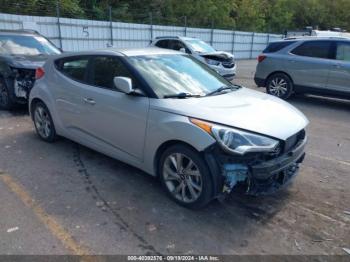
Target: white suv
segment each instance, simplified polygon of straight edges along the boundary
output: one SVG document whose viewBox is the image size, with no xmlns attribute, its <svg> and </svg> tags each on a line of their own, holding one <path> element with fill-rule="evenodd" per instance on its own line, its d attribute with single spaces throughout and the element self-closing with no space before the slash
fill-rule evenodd
<svg viewBox="0 0 350 262">
<path fill-rule="evenodd" d="M 236 70 L 237 66 L 234 59 L 234 55 L 230 53 L 216 50 L 205 42 L 199 39 L 195 38 L 184 37 L 174 36 L 166 36 L 164 37 L 157 37 L 151 42 L 151 46 L 154 46 L 162 48 L 171 49 L 184 52 L 190 54 L 194 57 L 200 61 L 205 63 L 229 81 L 233 80 L 233 79 L 236 74 Z"/>
</svg>

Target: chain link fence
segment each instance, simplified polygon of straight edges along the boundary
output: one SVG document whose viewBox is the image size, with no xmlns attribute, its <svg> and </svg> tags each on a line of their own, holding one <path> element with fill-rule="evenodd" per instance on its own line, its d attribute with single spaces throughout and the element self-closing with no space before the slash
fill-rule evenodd
<svg viewBox="0 0 350 262">
<path fill-rule="evenodd" d="M 256 57 L 265 48 L 268 43 L 281 39 L 282 35 L 247 32 L 215 28 L 214 22 L 208 20 L 205 27 L 201 22 L 201 27 L 196 27 L 196 22 L 185 16 L 174 19 L 162 17 L 152 12 L 133 14 L 133 17 L 122 16 L 118 17 L 118 9 L 107 6 L 104 12 L 85 9 L 83 13 L 73 9 L 67 9 L 61 6 L 58 1 L 53 5 L 48 5 L 38 1 L 35 10 L 31 10 L 25 2 L 10 5 L 11 10 L 5 10 L 15 14 L 0 13 L 0 29 L 27 29 L 36 30 L 48 38 L 64 51 L 78 51 L 111 47 L 123 48 L 134 47 L 145 47 L 149 45 L 152 39 L 159 36 L 183 36 L 200 38 L 208 43 L 218 50 L 230 52 L 234 54 L 237 59 L 251 59 Z M 129 20 L 136 21 L 139 23 L 130 23 Z M 20 15 L 24 13 L 33 15 Z"/>
</svg>

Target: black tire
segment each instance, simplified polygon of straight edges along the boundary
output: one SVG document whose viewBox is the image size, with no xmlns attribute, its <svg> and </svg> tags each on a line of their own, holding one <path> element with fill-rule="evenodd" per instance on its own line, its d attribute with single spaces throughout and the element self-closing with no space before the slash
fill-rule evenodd
<svg viewBox="0 0 350 262">
<path fill-rule="evenodd" d="M 179 144 L 171 146 L 164 151 L 159 160 L 158 171 L 162 185 L 169 197 L 182 206 L 193 209 L 197 209 L 206 206 L 213 198 L 213 185 L 211 175 L 208 167 L 202 156 L 198 152 L 186 145 Z M 171 160 L 172 156 L 176 158 L 179 154 L 183 156 L 182 163 L 186 166 L 180 174 L 176 171 L 176 167 Z M 172 168 L 167 163 L 172 163 L 173 167 L 171 172 L 176 173 L 177 178 L 173 179 L 173 175 L 169 175 L 169 172 L 165 172 L 165 168 Z M 185 185 L 185 189 L 181 189 L 180 198 L 174 195 L 177 188 L 180 187 L 181 183 Z M 190 160 L 193 162 L 194 166 L 188 170 Z M 173 190 L 169 189 L 171 182 L 173 185 Z M 196 193 L 197 198 L 193 197 L 192 192 Z M 185 193 L 185 198 L 182 197 L 183 190 Z M 190 196 L 194 200 L 188 202 Z M 200 191 L 197 189 L 201 187 Z M 172 179 L 168 178 L 172 177 Z"/>
<path fill-rule="evenodd" d="M 6 83 L 2 77 L 0 77 L 0 109 L 5 110 L 10 110 L 14 108 L 15 102 L 14 104 L 13 98 L 8 87 L 7 87 Z"/>
<path fill-rule="evenodd" d="M 278 97 L 285 100 L 289 98 L 292 94 L 294 90 L 294 86 L 292 81 L 289 76 L 283 73 L 278 73 L 271 75 L 268 79 L 266 85 L 266 90 L 268 94 Z"/>
<path fill-rule="evenodd" d="M 36 131 L 39 137 L 43 140 L 47 142 L 51 143 L 57 140 L 57 136 L 53 120 L 52 119 L 51 115 L 47 107 L 43 102 L 39 101 L 33 105 L 32 110 L 33 120 Z"/>
</svg>

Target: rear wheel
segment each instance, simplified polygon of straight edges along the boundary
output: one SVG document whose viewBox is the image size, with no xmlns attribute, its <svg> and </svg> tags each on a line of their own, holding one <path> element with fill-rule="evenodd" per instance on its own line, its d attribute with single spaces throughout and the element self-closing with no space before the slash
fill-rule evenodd
<svg viewBox="0 0 350 262">
<path fill-rule="evenodd" d="M 10 93 L 6 85 L 5 81 L 1 78 L 0 79 L 0 109 L 9 110 L 13 108 L 13 102 L 11 98 Z"/>
<path fill-rule="evenodd" d="M 278 97 L 282 99 L 288 99 L 291 95 L 293 92 L 293 83 L 291 79 L 285 74 L 281 73 L 276 73 L 268 78 L 266 88 L 268 94 Z"/>
<path fill-rule="evenodd" d="M 200 154 L 188 146 L 182 145 L 175 145 L 168 148 L 161 156 L 159 168 L 161 181 L 164 188 L 172 199 L 181 205 L 190 208 L 199 208 L 204 206 L 209 203 L 212 198 L 212 182 L 208 167 Z"/>
<path fill-rule="evenodd" d="M 42 102 L 36 102 L 33 108 L 33 117 L 35 128 L 37 133 L 41 139 L 47 142 L 51 142 L 56 141 L 57 137 L 53 121 L 50 113 L 46 105 Z"/>
</svg>

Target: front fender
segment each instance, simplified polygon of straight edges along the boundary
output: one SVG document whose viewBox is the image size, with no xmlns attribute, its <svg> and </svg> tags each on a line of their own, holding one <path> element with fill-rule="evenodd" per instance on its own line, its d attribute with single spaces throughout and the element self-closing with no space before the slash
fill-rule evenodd
<svg viewBox="0 0 350 262">
<path fill-rule="evenodd" d="M 169 141 L 180 141 L 190 145 L 198 151 L 200 152 L 216 142 L 214 138 L 204 131 L 190 122 L 187 116 L 184 116 L 162 111 L 151 109 L 149 115 L 148 123 L 146 133 L 144 153 L 144 166 L 145 171 L 155 176 L 156 172 L 154 165 L 154 161 L 158 149 L 165 143 Z"/>
</svg>

